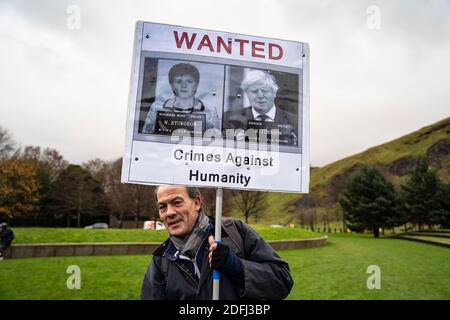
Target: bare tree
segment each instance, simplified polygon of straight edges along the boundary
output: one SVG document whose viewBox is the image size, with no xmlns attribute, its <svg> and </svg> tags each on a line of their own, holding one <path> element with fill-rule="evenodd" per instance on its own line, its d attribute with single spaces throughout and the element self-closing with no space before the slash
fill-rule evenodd
<svg viewBox="0 0 450 320">
<path fill-rule="evenodd" d="M 295 217 L 300 223 L 301 228 L 304 228 L 305 224 L 305 213 L 303 209 L 301 208 L 297 208 L 297 210 L 295 212 Z"/>
<path fill-rule="evenodd" d="M 266 204 L 267 193 L 254 191 L 235 191 L 233 195 L 234 195 L 233 199 L 236 206 L 241 211 L 244 216 L 246 224 L 248 222 L 248 218 L 253 216 L 257 222 L 258 217 L 260 217 L 264 211 Z"/>
<path fill-rule="evenodd" d="M 128 184 L 121 183 L 121 175 L 122 159 L 119 159 L 113 162 L 106 163 L 104 169 L 104 180 L 103 182 L 105 191 L 109 199 L 112 208 L 115 214 L 118 217 L 120 228 L 125 217 L 132 214 L 134 217 L 136 227 L 138 227 L 139 219 L 142 216 L 158 217 L 154 194 L 154 187 L 144 185 Z"/>
<path fill-rule="evenodd" d="M 0 127 L 0 159 L 5 159 L 9 157 L 14 150 L 16 144 L 13 139 L 12 137 L 7 130 Z"/>
<path fill-rule="evenodd" d="M 33 146 L 29 145 L 31 146 L 26 146 L 23 151 L 21 156 L 23 159 L 37 162 L 40 160 L 41 154 L 41 148 L 38 146 Z"/>
<path fill-rule="evenodd" d="M 302 217 L 304 224 L 309 225 L 310 229 L 314 232 L 316 220 L 316 210 L 314 209 L 307 209 L 303 212 Z"/>
<path fill-rule="evenodd" d="M 216 194 L 217 189 L 213 188 L 201 188 L 200 190 L 202 197 L 202 203 L 203 209 L 207 214 L 212 216 L 215 214 Z M 225 189 L 223 192 L 222 208 L 223 216 L 229 216 L 231 212 L 233 204 L 233 195 L 231 190 Z"/>
<path fill-rule="evenodd" d="M 90 172 L 92 176 L 93 176 L 99 180 L 99 181 L 103 182 L 105 178 L 105 172 L 107 164 L 105 161 L 98 158 L 96 158 L 83 163 L 82 167 Z"/>
<path fill-rule="evenodd" d="M 50 183 L 54 183 L 61 172 L 67 168 L 69 164 L 57 150 L 50 148 L 46 148 L 41 151 L 41 147 L 37 146 L 33 146 L 29 145 L 22 149 L 20 147 L 16 152 L 18 157 L 21 159 L 34 162 L 37 165 L 41 175 L 46 175 Z"/>
<path fill-rule="evenodd" d="M 45 167 L 49 175 L 50 182 L 54 182 L 57 178 L 61 172 L 67 168 L 69 164 L 57 150 L 50 148 L 45 148 L 40 158 L 40 166 Z"/>
</svg>

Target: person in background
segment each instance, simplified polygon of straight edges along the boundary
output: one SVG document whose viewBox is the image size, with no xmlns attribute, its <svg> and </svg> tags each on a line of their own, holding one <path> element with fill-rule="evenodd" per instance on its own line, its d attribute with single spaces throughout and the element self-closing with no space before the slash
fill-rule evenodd
<svg viewBox="0 0 450 320">
<path fill-rule="evenodd" d="M 0 260 L 3 260 L 3 254 L 7 248 L 9 248 L 12 242 L 15 238 L 14 232 L 10 228 L 7 223 L 1 223 L 0 226 Z"/>
</svg>

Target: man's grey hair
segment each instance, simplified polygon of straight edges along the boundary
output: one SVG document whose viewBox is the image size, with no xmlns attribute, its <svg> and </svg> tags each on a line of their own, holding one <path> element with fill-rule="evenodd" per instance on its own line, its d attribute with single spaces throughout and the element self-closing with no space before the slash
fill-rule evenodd
<svg viewBox="0 0 450 320">
<path fill-rule="evenodd" d="M 276 94 L 279 88 L 276 82 L 276 80 L 274 76 L 264 72 L 260 70 L 250 70 L 246 75 L 242 83 L 241 84 L 241 88 L 244 92 L 247 91 L 248 87 L 254 83 L 258 81 L 262 81 L 266 85 L 272 88 L 273 92 Z"/>
<path fill-rule="evenodd" d="M 186 187 L 187 192 L 189 196 L 192 199 L 196 199 L 194 198 L 199 197 L 201 200 L 201 195 L 200 190 L 196 187 Z"/>
<path fill-rule="evenodd" d="M 200 199 L 200 208 L 199 213 L 201 213 L 203 212 L 202 203 L 202 197 L 200 191 L 197 187 L 192 187 L 184 186 L 186 189 L 188 196 L 192 199 L 196 199 L 194 198 L 199 197 Z M 154 194 L 156 202 L 157 204 L 158 202 L 158 200 L 157 195 L 158 191 L 161 186 L 157 186 L 155 189 Z"/>
<path fill-rule="evenodd" d="M 197 187 L 191 187 L 185 186 L 188 195 L 191 199 L 195 199 L 196 197 L 200 197 L 201 200 L 202 198 L 200 191 Z M 157 195 L 158 191 L 161 186 L 157 186 L 154 192 L 156 200 L 157 200 Z"/>
</svg>

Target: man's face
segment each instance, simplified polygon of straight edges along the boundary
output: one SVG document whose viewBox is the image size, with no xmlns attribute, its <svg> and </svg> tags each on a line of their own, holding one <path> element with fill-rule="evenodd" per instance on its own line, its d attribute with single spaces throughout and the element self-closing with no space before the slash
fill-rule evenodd
<svg viewBox="0 0 450 320">
<path fill-rule="evenodd" d="M 198 84 L 193 76 L 186 74 L 187 75 L 183 74 L 184 75 L 179 75 L 175 76 L 173 80 L 172 87 L 175 93 L 175 95 L 181 98 L 189 98 L 194 97 L 198 86 Z"/>
<path fill-rule="evenodd" d="M 252 106 L 258 113 L 262 114 L 266 114 L 272 107 L 274 103 L 275 95 L 274 89 L 260 80 L 253 83 L 249 86 L 245 92 L 249 99 Z"/>
<path fill-rule="evenodd" d="M 190 234 L 197 219 L 201 205 L 201 201 L 199 197 L 192 199 L 189 196 L 185 187 L 173 186 L 162 186 L 158 188 L 157 199 L 160 219 L 166 227 L 170 235 L 180 237 L 186 237 Z"/>
</svg>

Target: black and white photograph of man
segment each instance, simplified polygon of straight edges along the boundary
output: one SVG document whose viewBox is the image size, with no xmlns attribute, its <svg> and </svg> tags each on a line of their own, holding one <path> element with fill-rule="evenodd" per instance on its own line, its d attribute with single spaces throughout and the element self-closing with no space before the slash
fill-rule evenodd
<svg viewBox="0 0 450 320">
<path fill-rule="evenodd" d="M 283 88 L 284 101 L 278 98 L 280 90 L 277 79 L 274 75 L 262 70 L 231 67 L 227 75 L 229 75 L 228 88 L 228 102 L 226 106 L 223 122 L 224 135 L 226 136 L 226 129 L 243 130 L 263 128 L 270 129 L 279 129 L 282 138 L 279 143 L 291 145 L 297 145 L 298 137 L 298 82 L 297 78 L 293 77 L 296 81 L 285 79 L 288 84 L 287 88 Z M 291 110 L 288 109 L 279 102 L 287 102 Z M 244 78 L 237 89 L 237 85 L 239 77 Z M 242 136 L 242 134 L 238 134 L 237 137 Z"/>
</svg>

